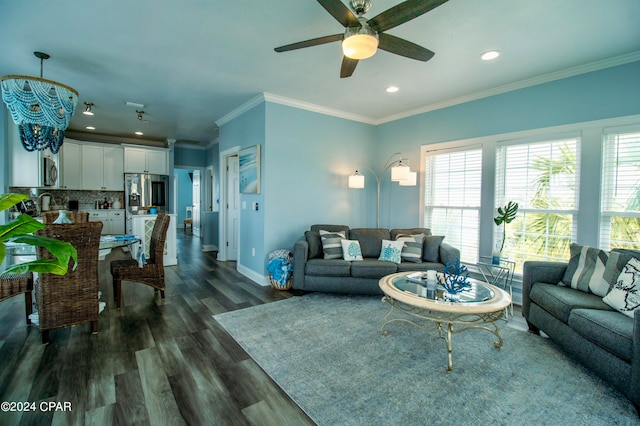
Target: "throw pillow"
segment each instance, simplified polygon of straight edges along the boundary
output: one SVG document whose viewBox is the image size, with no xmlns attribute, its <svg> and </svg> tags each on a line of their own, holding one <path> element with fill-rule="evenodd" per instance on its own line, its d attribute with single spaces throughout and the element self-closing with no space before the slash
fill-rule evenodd
<svg viewBox="0 0 640 426">
<path fill-rule="evenodd" d="M 437 236 L 431 235 L 424 238 L 423 255 L 423 260 L 427 262 L 440 262 L 440 258 L 439 253 L 440 246 L 445 237 L 443 236 Z"/>
<path fill-rule="evenodd" d="M 408 235 L 404 234 L 400 234 L 396 236 L 396 241 L 403 241 L 404 243 L 401 253 L 401 260 L 414 263 L 422 263 L 422 255 L 423 241 L 425 236 L 424 234 Z"/>
<path fill-rule="evenodd" d="M 640 254 L 636 251 L 625 251 L 625 249 L 614 249 L 609 253 L 609 257 L 607 261 L 603 275 L 604 280 L 609 284 L 609 292 L 616 283 L 619 276 L 626 264 L 633 258 L 639 258 Z"/>
<path fill-rule="evenodd" d="M 393 262 L 398 264 L 401 263 L 401 251 L 405 241 L 393 241 L 382 239 L 382 246 L 380 256 L 378 260 L 384 261 L 388 261 Z"/>
<path fill-rule="evenodd" d="M 572 243 L 570 246 L 570 259 L 564 275 L 562 279 L 562 284 L 588 293 L 593 293 L 600 296 L 606 295 L 609 288 L 609 284 L 604 278 L 604 273 L 609 254 L 608 252 L 597 248 L 587 247 Z"/>
<path fill-rule="evenodd" d="M 343 259 L 349 261 L 359 261 L 363 260 L 363 258 L 360 246 L 359 241 L 355 240 L 350 240 L 342 239 L 341 243 L 343 255 Z"/>
<path fill-rule="evenodd" d="M 634 311 L 640 307 L 640 259 L 632 258 L 624 267 L 618 278 L 616 283 L 612 289 L 603 299 L 605 303 L 629 317 L 634 318 Z"/>
<path fill-rule="evenodd" d="M 341 259 L 343 256 L 341 242 L 342 239 L 345 239 L 345 232 L 332 232 L 321 230 L 319 232 L 321 238 L 324 255 L 324 259 Z"/>
</svg>

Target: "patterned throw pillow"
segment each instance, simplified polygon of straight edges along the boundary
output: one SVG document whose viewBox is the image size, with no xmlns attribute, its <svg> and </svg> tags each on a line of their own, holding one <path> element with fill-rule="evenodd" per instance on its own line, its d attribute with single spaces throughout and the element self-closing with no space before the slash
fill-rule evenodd
<svg viewBox="0 0 640 426">
<path fill-rule="evenodd" d="M 632 258 L 625 266 L 620 274 L 616 283 L 612 289 L 603 299 L 605 303 L 629 317 L 634 318 L 634 311 L 640 307 L 640 259 Z"/>
<path fill-rule="evenodd" d="M 404 243 L 401 253 L 401 260 L 404 261 L 416 263 L 422 263 L 422 251 L 423 241 L 426 235 L 422 234 L 408 235 L 404 234 L 400 234 L 396 236 L 396 241 L 403 241 Z"/>
<path fill-rule="evenodd" d="M 343 256 L 341 242 L 342 239 L 345 239 L 345 233 L 341 231 L 342 232 L 332 232 L 321 230 L 319 231 L 321 239 L 324 255 L 324 259 L 341 259 Z"/>
<path fill-rule="evenodd" d="M 393 262 L 398 264 L 401 263 L 401 252 L 404 245 L 404 241 L 392 241 L 383 239 L 382 242 L 381 252 L 378 260 L 384 261 L 388 261 Z"/>
<path fill-rule="evenodd" d="M 570 260 L 562 280 L 562 284 L 589 293 L 593 293 L 600 296 L 605 296 L 609 288 L 609 284 L 604 278 L 604 273 L 609 254 L 608 252 L 600 249 L 583 246 L 572 243 L 570 246 Z"/>
<path fill-rule="evenodd" d="M 343 255 L 343 259 L 349 261 L 359 261 L 363 260 L 363 258 L 359 242 L 358 240 L 350 240 L 342 239 L 341 243 Z"/>
</svg>

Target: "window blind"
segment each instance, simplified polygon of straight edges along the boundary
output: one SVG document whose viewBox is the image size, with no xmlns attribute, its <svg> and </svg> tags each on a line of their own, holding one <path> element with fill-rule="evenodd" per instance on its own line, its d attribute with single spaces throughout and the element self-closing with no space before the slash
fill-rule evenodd
<svg viewBox="0 0 640 426">
<path fill-rule="evenodd" d="M 633 133 L 611 133 L 605 135 L 603 144 L 602 169 L 601 223 L 600 230 L 600 247 L 608 250 L 617 247 L 640 249 L 640 132 Z"/>
<path fill-rule="evenodd" d="M 425 226 L 431 228 L 433 235 L 444 235 L 446 242 L 460 249 L 461 253 L 461 261 L 475 263 L 478 259 L 479 229 L 479 215 L 481 199 L 482 148 L 475 148 L 456 151 L 447 150 L 427 152 L 425 168 L 425 197 L 424 222 Z"/>
</svg>

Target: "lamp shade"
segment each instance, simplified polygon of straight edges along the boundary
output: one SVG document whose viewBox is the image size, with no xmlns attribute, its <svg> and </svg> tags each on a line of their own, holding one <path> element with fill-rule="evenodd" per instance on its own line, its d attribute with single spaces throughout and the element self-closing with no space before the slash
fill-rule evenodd
<svg viewBox="0 0 640 426">
<path fill-rule="evenodd" d="M 408 179 L 399 181 L 399 186 L 416 186 L 417 182 L 417 172 L 411 172 L 410 170 L 409 174 Z"/>
<path fill-rule="evenodd" d="M 358 60 L 369 58 L 376 53 L 379 42 L 377 33 L 370 28 L 366 21 L 361 21 L 361 27 L 347 27 L 342 44 L 343 54 L 347 57 Z"/>
<path fill-rule="evenodd" d="M 409 178 L 410 169 L 408 165 L 404 165 L 401 160 L 397 165 L 391 168 L 391 181 L 397 182 L 405 180 Z"/>
<path fill-rule="evenodd" d="M 348 187 L 354 189 L 360 189 L 364 188 L 365 181 L 365 177 L 356 170 L 355 174 L 350 175 L 348 181 Z"/>
</svg>

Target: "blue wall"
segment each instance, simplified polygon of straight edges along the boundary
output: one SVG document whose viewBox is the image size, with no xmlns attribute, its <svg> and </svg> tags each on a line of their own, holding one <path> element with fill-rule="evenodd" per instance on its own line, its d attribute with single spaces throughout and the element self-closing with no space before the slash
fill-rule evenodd
<svg viewBox="0 0 640 426">
<path fill-rule="evenodd" d="M 377 129 L 378 162 L 396 150 L 410 155 L 412 168 L 419 169 L 420 157 L 420 147 L 427 144 L 465 139 L 595 120 L 640 114 L 640 62 L 627 64 L 530 87 L 438 110 L 380 125 Z M 401 226 L 417 226 L 419 222 L 419 187 L 391 188 L 388 178 L 383 186 L 383 195 L 391 201 L 382 212 L 383 227 L 392 222 Z"/>
<path fill-rule="evenodd" d="M 199 149 L 192 149 L 180 147 L 174 147 L 174 167 L 184 167 L 203 168 L 208 165 L 206 151 Z"/>
<path fill-rule="evenodd" d="M 176 210 L 177 218 L 176 222 L 178 227 L 181 227 L 186 216 L 186 206 L 192 206 L 193 202 L 192 182 L 188 174 L 193 171 L 190 169 L 174 169 L 174 173 L 177 189 L 177 203 Z"/>
<path fill-rule="evenodd" d="M 379 171 L 388 157 L 398 151 L 409 158 L 409 163 L 413 170 L 420 170 L 420 150 L 423 145 L 581 122 L 640 114 L 640 61 L 514 91 L 374 126 L 268 102 L 263 103 L 222 126 L 220 130 L 220 150 L 262 144 L 262 194 L 240 196 L 249 206 L 256 200 L 262 208 L 257 212 L 248 209 L 241 212 L 241 244 L 240 263 L 263 276 L 267 253 L 278 248 L 292 248 L 294 243 L 312 223 L 337 223 L 357 227 L 375 226 L 375 178 L 358 163 L 364 163 Z M 401 187 L 388 181 L 388 171 L 382 179 L 381 210 L 381 227 L 410 227 L 419 225 L 420 187 Z M 356 168 L 366 176 L 365 190 L 348 190 L 347 178 Z M 256 258 L 251 257 L 251 247 L 256 248 Z"/>
</svg>

